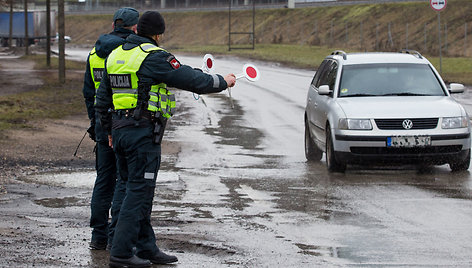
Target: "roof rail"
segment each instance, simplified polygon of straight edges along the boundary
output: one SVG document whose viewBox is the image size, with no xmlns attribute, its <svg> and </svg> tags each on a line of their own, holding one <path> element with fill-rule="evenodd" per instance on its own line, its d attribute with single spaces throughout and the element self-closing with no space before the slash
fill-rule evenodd
<svg viewBox="0 0 472 268">
<path fill-rule="evenodd" d="M 418 51 L 406 49 L 403 49 L 398 52 L 400 53 L 404 53 L 414 55 L 421 59 L 423 59 L 423 57 Z"/>
<path fill-rule="evenodd" d="M 343 59 L 345 60 L 347 59 L 347 55 L 346 52 L 345 52 L 341 50 L 338 50 L 334 51 L 330 54 L 333 55 L 342 55 Z"/>
</svg>

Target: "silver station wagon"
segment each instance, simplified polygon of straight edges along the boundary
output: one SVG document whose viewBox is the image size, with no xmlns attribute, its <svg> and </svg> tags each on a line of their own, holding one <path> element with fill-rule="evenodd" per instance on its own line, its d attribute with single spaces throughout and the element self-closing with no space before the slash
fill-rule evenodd
<svg viewBox="0 0 472 268">
<path fill-rule="evenodd" d="M 359 53 L 347 54 L 342 51 L 335 51 L 322 62 L 309 87 L 305 112 L 305 156 L 310 161 L 320 161 L 324 152 L 326 156 L 326 163 L 329 171 L 344 172 L 348 164 L 372 165 L 377 164 L 387 165 L 408 164 L 415 164 L 421 167 L 436 165 L 449 164 L 452 171 L 463 171 L 469 169 L 470 159 L 470 121 L 465 109 L 449 95 L 453 93 L 464 92 L 464 85 L 453 83 L 447 87 L 439 74 L 429 61 L 416 51 L 405 50 L 398 53 Z"/>
</svg>

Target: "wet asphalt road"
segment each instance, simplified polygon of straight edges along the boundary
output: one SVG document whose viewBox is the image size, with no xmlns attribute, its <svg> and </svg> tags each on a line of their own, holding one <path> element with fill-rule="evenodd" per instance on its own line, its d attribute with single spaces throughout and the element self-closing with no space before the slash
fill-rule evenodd
<svg viewBox="0 0 472 268">
<path fill-rule="evenodd" d="M 274 64 L 255 62 L 263 76 L 256 84 L 240 79 L 232 92 L 234 110 L 227 92 L 201 97 L 196 101 L 190 92 L 177 92 L 178 110 L 167 131 L 165 139 L 181 145 L 180 153 L 165 156 L 159 173 L 152 217 L 159 247 L 179 257 L 178 267 L 472 267 L 472 180 L 469 172 L 451 173 L 447 165 L 435 167 L 425 173 L 418 173 L 414 167 L 401 167 L 393 169 L 352 167 L 344 174 L 328 173 L 323 159 L 320 163 L 307 163 L 304 156 L 303 143 L 304 126 L 303 119 L 306 92 L 314 71 L 283 68 Z M 36 260 L 38 265 L 99 267 L 107 265 L 108 253 L 91 251 L 86 248 L 90 232 L 88 225 L 88 207 L 94 172 L 79 173 L 47 174 L 31 177 L 28 182 L 40 183 L 9 187 L 9 193 L 17 202 L 0 200 L 3 213 L 15 213 L 19 216 L 15 221 L 3 223 L 0 227 L 31 228 L 31 236 L 50 236 L 52 243 L 57 246 L 38 254 Z M 229 72 L 239 73 L 245 61 L 228 58 L 216 58 L 216 72 L 225 74 Z M 472 100 L 469 91 L 457 96 L 471 114 Z M 201 58 L 178 57 L 181 62 L 196 67 L 201 66 Z"/>
</svg>

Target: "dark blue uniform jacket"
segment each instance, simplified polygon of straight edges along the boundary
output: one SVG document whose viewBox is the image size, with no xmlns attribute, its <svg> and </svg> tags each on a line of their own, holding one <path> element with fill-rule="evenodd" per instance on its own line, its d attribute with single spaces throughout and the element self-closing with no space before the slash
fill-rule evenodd
<svg viewBox="0 0 472 268">
<path fill-rule="evenodd" d="M 203 73 L 201 70 L 193 68 L 187 65 L 182 65 L 171 53 L 164 51 L 153 51 L 146 57 L 137 73 L 139 81 L 151 84 L 165 83 L 169 87 L 173 87 L 200 94 L 214 93 L 224 91 L 227 87 L 227 83 L 221 75 L 212 75 Z M 99 88 L 97 92 L 95 108 L 100 115 L 101 123 L 105 130 L 111 133 L 111 114 L 107 111 L 113 107 L 112 91 L 106 70 Z M 126 39 L 126 43 L 122 46 L 124 50 L 129 50 L 143 43 L 151 43 L 157 46 L 156 42 L 148 37 L 144 37 L 133 34 Z"/>
</svg>

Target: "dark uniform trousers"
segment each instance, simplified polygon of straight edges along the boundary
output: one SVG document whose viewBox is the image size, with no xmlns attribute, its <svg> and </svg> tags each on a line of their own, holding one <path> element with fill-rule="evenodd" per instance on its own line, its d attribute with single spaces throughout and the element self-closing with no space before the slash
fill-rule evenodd
<svg viewBox="0 0 472 268">
<path fill-rule="evenodd" d="M 123 200 L 126 194 L 126 190 L 127 180 L 125 179 L 121 179 L 119 175 L 116 182 L 115 190 L 115 194 L 114 192 L 111 210 L 111 221 L 109 227 L 109 235 L 108 244 L 111 247 L 115 231 L 116 225 L 118 221 L 120 211 Z"/>
<path fill-rule="evenodd" d="M 107 244 L 109 241 L 109 212 L 114 194 L 115 188 L 115 184 L 117 176 L 116 171 L 116 161 L 113 149 L 108 146 L 108 139 L 106 134 L 100 124 L 100 120 L 96 120 L 95 130 L 97 142 L 96 153 L 96 167 L 97 175 L 94 186 L 92 195 L 91 208 L 90 227 L 92 227 L 92 241 L 103 244 Z"/>
<path fill-rule="evenodd" d="M 124 195 L 114 233 L 111 255 L 117 257 L 128 258 L 133 256 L 133 247 L 136 247 L 136 255 L 142 258 L 148 258 L 155 255 L 159 250 L 156 244 L 156 238 L 151 223 L 151 213 L 157 175 L 160 166 L 161 154 L 161 149 L 160 145 L 153 143 L 152 140 L 153 126 L 149 119 L 141 119 L 138 126 L 138 122 L 131 117 L 127 118 L 113 114 L 113 120 L 133 120 L 137 124 L 112 130 L 113 145 L 117 161 L 118 174 L 120 178 L 118 183 L 126 186 L 125 191 L 121 191 L 121 195 Z"/>
</svg>

